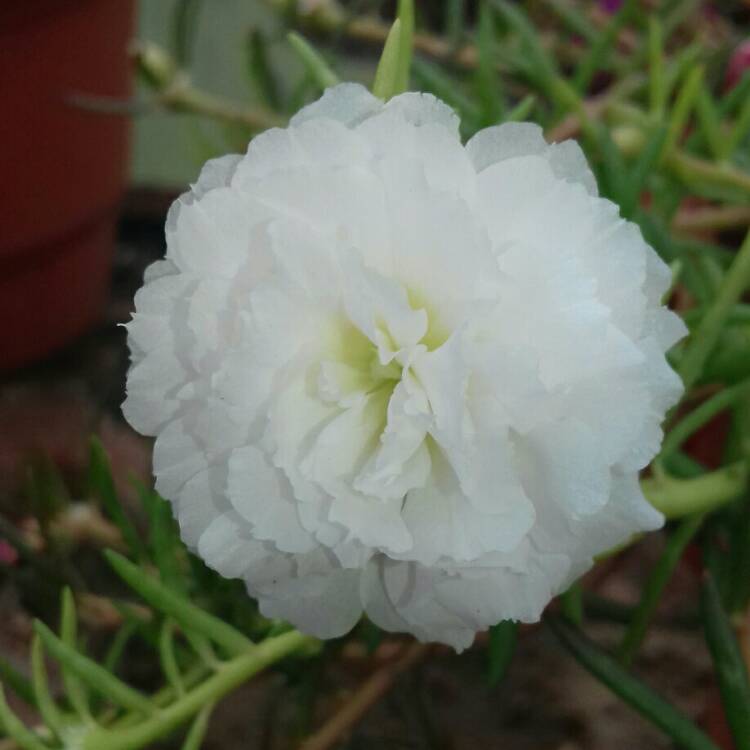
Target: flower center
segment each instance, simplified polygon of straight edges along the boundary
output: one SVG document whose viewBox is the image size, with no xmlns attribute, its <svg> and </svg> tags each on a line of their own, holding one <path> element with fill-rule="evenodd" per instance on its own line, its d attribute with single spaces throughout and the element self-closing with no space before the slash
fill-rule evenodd
<svg viewBox="0 0 750 750">
<path fill-rule="evenodd" d="M 389 397 L 404 374 L 404 365 L 400 363 L 398 353 L 385 362 L 381 354 L 382 348 L 371 341 L 358 329 L 347 322 L 342 321 L 337 344 L 328 357 L 320 362 L 317 377 L 317 394 L 324 402 L 337 404 L 343 408 L 348 408 L 364 398 L 377 392 L 381 397 L 386 390 Z"/>
<path fill-rule="evenodd" d="M 415 367 L 430 350 L 441 345 L 448 335 L 435 325 L 418 295 L 401 296 L 402 305 L 383 306 L 382 315 L 376 306 L 368 318 L 361 317 L 356 324 L 343 315 L 334 324 L 325 354 L 313 369 L 311 385 L 320 401 L 333 407 L 330 417 L 315 439 L 310 460 L 304 465 L 310 476 L 326 485 L 332 481 L 343 480 L 356 492 L 386 500 L 401 500 L 411 488 L 424 485 L 431 463 L 426 437 L 433 418 L 428 397 L 415 371 Z M 339 457 L 346 454 L 347 460 L 332 460 L 333 445 Z"/>
</svg>

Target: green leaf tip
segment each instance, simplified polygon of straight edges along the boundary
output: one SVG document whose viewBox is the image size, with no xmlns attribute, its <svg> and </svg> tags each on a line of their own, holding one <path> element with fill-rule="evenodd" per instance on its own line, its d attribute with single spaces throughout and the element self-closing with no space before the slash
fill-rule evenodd
<svg viewBox="0 0 750 750">
<path fill-rule="evenodd" d="M 89 485 L 92 492 L 100 501 L 105 511 L 118 528 L 126 544 L 133 555 L 141 558 L 145 557 L 145 548 L 135 527 L 126 514 L 118 498 L 112 474 L 110 462 L 104 447 L 98 438 L 91 436 L 89 443 Z"/>
<path fill-rule="evenodd" d="M 51 695 L 46 668 L 44 662 L 44 653 L 42 641 L 36 632 L 32 640 L 31 655 L 32 674 L 34 693 L 39 711 L 47 727 L 59 738 L 63 737 L 64 724 L 62 716 Z"/>
<path fill-rule="evenodd" d="M 382 55 L 378 65 L 373 86 L 373 94 L 380 99 L 386 100 L 399 93 L 397 89 L 398 69 L 398 58 L 400 50 L 401 24 L 398 18 L 392 26 L 387 36 Z"/>
<path fill-rule="evenodd" d="M 387 36 L 382 55 L 378 65 L 372 90 L 374 95 L 386 101 L 408 89 L 413 49 L 414 23 L 414 7 L 413 0 L 399 0 L 398 15 Z"/>
<path fill-rule="evenodd" d="M 61 600 L 60 631 L 62 643 L 72 649 L 76 649 L 77 633 L 77 622 L 74 597 L 70 588 L 66 586 L 62 591 Z M 70 702 L 77 715 L 85 719 L 91 718 L 86 691 L 76 675 L 63 664 L 62 674 L 64 686 Z"/>
</svg>

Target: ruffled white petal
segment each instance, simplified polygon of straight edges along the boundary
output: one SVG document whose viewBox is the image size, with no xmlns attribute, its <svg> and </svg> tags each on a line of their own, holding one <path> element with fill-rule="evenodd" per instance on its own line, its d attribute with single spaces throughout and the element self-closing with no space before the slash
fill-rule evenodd
<svg viewBox="0 0 750 750">
<path fill-rule="evenodd" d="M 362 84 L 343 83 L 326 90 L 320 99 L 302 109 L 291 119 L 290 124 L 293 128 L 313 119 L 322 118 L 335 120 L 347 126 L 352 126 L 378 112 L 383 106 L 382 101 L 373 96 Z"/>
<path fill-rule="evenodd" d="M 548 144 L 545 140 L 541 129 L 538 125 L 527 123 L 505 123 L 500 125 L 484 129 L 475 135 L 467 144 L 467 151 L 477 171 L 481 172 L 491 165 L 515 157 L 533 155 L 542 156 L 550 165 L 555 176 L 561 179 L 583 185 L 592 196 L 598 193 L 595 179 L 578 144 L 571 140 L 556 144 Z"/>
<path fill-rule="evenodd" d="M 353 627 L 363 611 L 382 628 L 466 649 L 476 632 L 504 619 L 535 622 L 548 602 L 591 565 L 594 556 L 664 521 L 639 492 L 638 473 L 660 449 L 662 415 L 679 398 L 683 385 L 663 357 L 685 331 L 683 322 L 661 305 L 671 274 L 634 225 L 619 218 L 617 207 L 598 197 L 593 177 L 576 143 L 547 144 L 536 125 L 510 123 L 482 131 L 463 147 L 454 111 L 431 95 L 407 93 L 383 103 L 358 84 L 340 84 L 297 114 L 288 126 L 255 137 L 246 154 L 208 161 L 192 189 L 175 202 L 166 219 L 167 259 L 148 268 L 127 333 L 132 357 L 123 412 L 137 430 L 156 437 L 153 462 L 157 490 L 171 501 L 185 543 L 223 576 L 242 578 L 265 616 L 283 618 L 317 637 L 339 637 Z"/>
</svg>

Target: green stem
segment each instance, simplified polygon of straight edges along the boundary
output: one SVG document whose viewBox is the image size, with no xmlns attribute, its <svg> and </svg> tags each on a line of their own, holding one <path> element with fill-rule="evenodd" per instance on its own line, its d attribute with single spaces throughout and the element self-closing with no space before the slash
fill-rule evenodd
<svg viewBox="0 0 750 750">
<path fill-rule="evenodd" d="M 727 318 L 750 282 L 750 232 L 749 232 L 724 278 L 716 298 L 689 341 L 685 353 L 680 362 L 679 371 L 687 390 L 697 381 L 701 374 L 706 361 L 714 348 Z"/>
<path fill-rule="evenodd" d="M 109 731 L 114 733 L 130 727 L 142 721 L 141 714 L 127 713 L 114 720 L 110 715 L 99 717 L 99 723 Z M 188 690 L 206 679 L 210 672 L 203 663 L 198 663 L 181 675 L 184 688 Z M 158 708 L 162 708 L 168 705 L 180 697 L 172 685 L 167 685 L 150 697 L 151 702 Z"/>
<path fill-rule="evenodd" d="M 668 476 L 655 476 L 641 480 L 641 488 L 647 500 L 658 510 L 670 519 L 711 511 L 735 499 L 746 490 L 748 479 L 748 468 L 745 461 L 740 461 L 723 468 L 691 479 L 678 479 Z"/>
<path fill-rule="evenodd" d="M 673 427 L 664 440 L 661 452 L 662 457 L 669 455 L 681 446 L 687 439 L 719 413 L 741 399 L 750 392 L 750 380 L 746 380 L 734 386 L 724 389 L 706 401 L 687 415 Z"/>
<path fill-rule="evenodd" d="M 216 673 L 171 705 L 133 727 L 111 731 L 97 727 L 87 734 L 82 744 L 82 750 L 98 750 L 103 747 L 109 750 L 136 750 L 166 735 L 187 721 L 207 705 L 215 702 L 263 669 L 315 640 L 296 631 L 291 631 L 258 644 L 245 653 L 223 664 Z"/>
</svg>

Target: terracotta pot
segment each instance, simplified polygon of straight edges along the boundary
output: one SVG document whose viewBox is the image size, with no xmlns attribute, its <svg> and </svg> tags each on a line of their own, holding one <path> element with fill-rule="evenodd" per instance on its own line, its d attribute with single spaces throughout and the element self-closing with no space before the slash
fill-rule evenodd
<svg viewBox="0 0 750 750">
<path fill-rule="evenodd" d="M 26 0 L 0 4 L 0 87 L 3 115 L 3 136 L 0 142 L 0 327 L 0 369 L 7 370 L 43 357 L 88 329 L 101 314 L 108 291 L 117 209 L 124 188 L 127 165 L 129 123 L 123 116 L 88 112 L 69 101 L 73 94 L 124 98 L 130 95 L 131 67 L 127 50 L 135 9 L 132 0 Z"/>
</svg>

